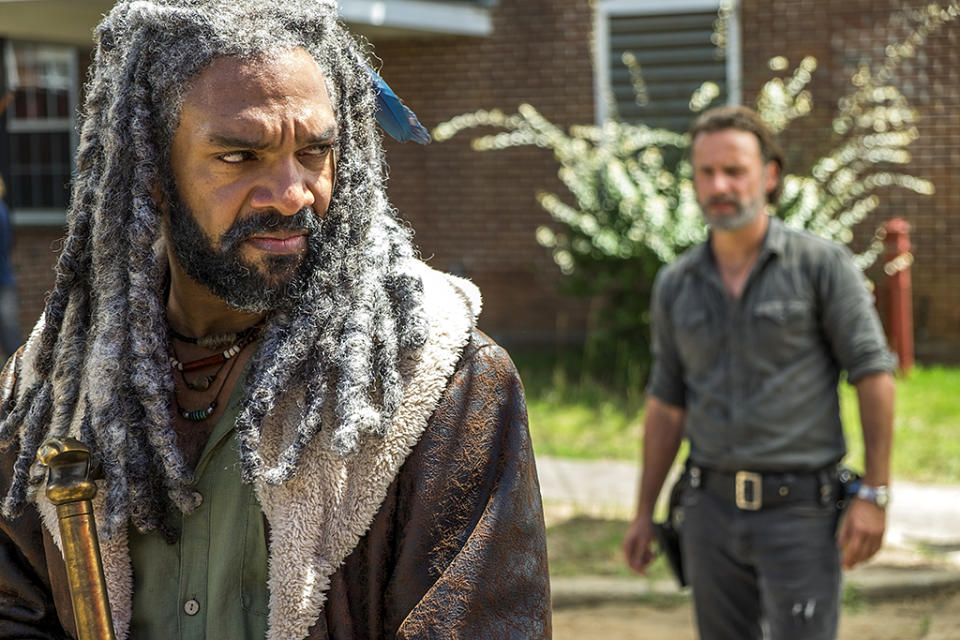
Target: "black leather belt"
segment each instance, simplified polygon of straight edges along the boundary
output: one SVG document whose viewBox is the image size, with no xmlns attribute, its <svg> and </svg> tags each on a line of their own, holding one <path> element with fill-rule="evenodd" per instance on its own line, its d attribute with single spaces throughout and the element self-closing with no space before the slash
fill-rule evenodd
<svg viewBox="0 0 960 640">
<path fill-rule="evenodd" d="M 785 504 L 801 502 L 814 502 L 826 504 L 834 500 L 836 492 L 836 471 L 834 467 L 812 472 L 782 473 L 766 473 L 741 470 L 733 472 L 717 470 L 690 464 L 690 487 L 701 489 L 721 499 L 730 501 L 743 510 L 753 511 Z"/>
</svg>

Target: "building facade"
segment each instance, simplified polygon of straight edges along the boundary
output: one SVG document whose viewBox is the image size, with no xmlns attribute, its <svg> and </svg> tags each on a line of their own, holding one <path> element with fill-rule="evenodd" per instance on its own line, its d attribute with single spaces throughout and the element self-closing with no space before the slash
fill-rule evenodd
<svg viewBox="0 0 960 640">
<path fill-rule="evenodd" d="M 814 98 L 814 112 L 784 134 L 793 169 L 802 170 L 831 146 L 831 120 L 838 101 L 851 90 L 850 78 L 864 60 L 881 61 L 886 46 L 908 37 L 917 24 L 910 10 L 926 8 L 927 0 L 739 0 L 725 16 L 725 40 L 717 41 L 714 31 L 721 0 L 449 0 L 340 0 L 342 18 L 371 43 L 382 62 L 381 74 L 428 127 L 480 108 L 514 112 L 520 103 L 530 103 L 557 126 L 594 123 L 613 115 L 681 130 L 689 123 L 689 94 L 706 79 L 718 83 L 724 100 L 752 104 L 762 84 L 774 73 L 766 62 L 778 55 L 795 64 L 808 54 L 820 61 L 810 85 Z M 422 146 L 387 142 L 390 195 L 401 216 L 412 224 L 423 257 L 434 266 L 470 277 L 486 293 L 481 326 L 507 344 L 577 342 L 589 329 L 590 303 L 560 295 L 558 271 L 548 251 L 535 242 L 536 227 L 551 222 L 534 198 L 539 189 L 565 195 L 550 151 L 527 147 L 480 153 L 471 149 L 472 130 L 445 142 Z M 0 173 L 7 177 L 16 223 L 15 265 L 19 279 L 23 327 L 32 326 L 53 283 L 52 267 L 61 238 L 75 136 L 73 121 L 90 52 L 90 31 L 111 3 L 106 0 L 0 0 L 0 95 L 8 96 L 0 120 Z M 960 19 L 934 29 L 893 77 L 919 116 L 909 173 L 933 181 L 937 193 L 925 197 L 893 187 L 880 192 L 882 204 L 856 229 L 855 250 L 866 243 L 879 223 L 896 215 L 913 225 L 913 284 L 917 351 L 920 359 L 960 361 L 960 199 L 952 168 L 960 162 L 960 85 L 958 78 Z M 623 54 L 632 54 L 643 69 L 642 86 L 623 61 Z"/>
</svg>

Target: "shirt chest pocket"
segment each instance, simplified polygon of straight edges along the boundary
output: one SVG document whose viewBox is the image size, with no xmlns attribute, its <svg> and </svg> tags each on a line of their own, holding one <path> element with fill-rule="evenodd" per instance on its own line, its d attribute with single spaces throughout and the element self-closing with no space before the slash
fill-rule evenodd
<svg viewBox="0 0 960 640">
<path fill-rule="evenodd" d="M 752 310 L 753 339 L 759 353 L 766 354 L 767 358 L 778 364 L 792 361 L 803 356 L 818 342 L 815 309 L 809 301 L 801 299 L 776 299 L 758 302 Z"/>
</svg>

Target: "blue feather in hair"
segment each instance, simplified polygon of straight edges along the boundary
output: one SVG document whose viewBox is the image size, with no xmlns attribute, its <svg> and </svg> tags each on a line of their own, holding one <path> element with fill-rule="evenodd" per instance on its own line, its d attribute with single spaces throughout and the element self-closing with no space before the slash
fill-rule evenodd
<svg viewBox="0 0 960 640">
<path fill-rule="evenodd" d="M 395 94 L 384 80 L 372 69 L 368 67 L 373 83 L 377 101 L 377 107 L 376 118 L 378 123 L 385 132 L 398 141 L 405 142 L 412 140 L 425 145 L 432 140 L 426 128 L 419 122 L 415 114 L 403 104 L 399 97 Z"/>
</svg>

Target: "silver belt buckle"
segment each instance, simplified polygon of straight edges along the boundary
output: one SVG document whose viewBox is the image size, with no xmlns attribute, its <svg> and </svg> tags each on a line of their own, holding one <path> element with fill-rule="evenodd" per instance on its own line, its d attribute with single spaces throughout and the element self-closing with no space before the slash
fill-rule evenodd
<svg viewBox="0 0 960 640">
<path fill-rule="evenodd" d="M 736 506 L 742 510 L 755 511 L 760 509 L 762 505 L 762 476 L 758 473 L 746 471 L 738 471 L 735 476 L 735 498 Z M 750 499 L 747 498 L 749 486 Z"/>
</svg>

